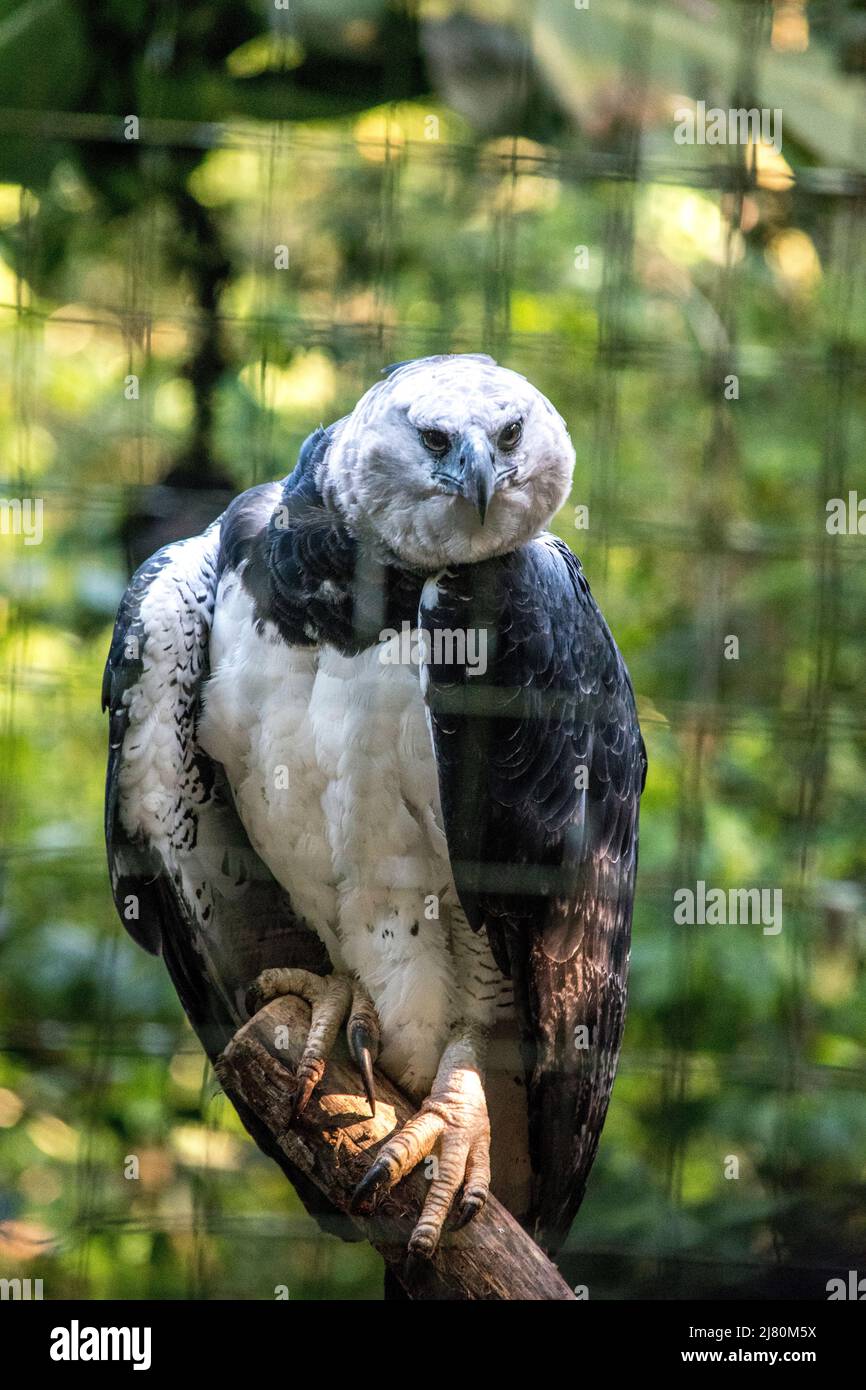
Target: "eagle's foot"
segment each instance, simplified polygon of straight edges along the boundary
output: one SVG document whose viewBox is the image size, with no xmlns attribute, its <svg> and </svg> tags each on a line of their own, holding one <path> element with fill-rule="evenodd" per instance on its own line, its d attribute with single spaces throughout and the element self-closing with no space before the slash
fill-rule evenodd
<svg viewBox="0 0 866 1390">
<path fill-rule="evenodd" d="M 378 1053 L 379 1027 L 375 1009 L 366 991 L 345 976 L 337 974 L 322 976 L 301 969 L 273 968 L 261 973 L 248 992 L 247 1007 L 252 1014 L 270 1000 L 279 996 L 293 994 L 303 998 L 311 1008 L 311 1022 L 303 1052 L 296 1071 L 296 1084 L 289 1120 L 289 1126 L 304 1111 L 316 1086 L 323 1076 L 326 1064 L 341 1026 L 348 1015 L 347 1029 L 349 1048 L 359 1068 L 371 1110 L 375 1113 L 372 1066 Z"/>
<path fill-rule="evenodd" d="M 446 1219 L 461 1188 L 455 1228 L 462 1227 L 484 1206 L 490 1187 L 490 1129 L 483 1083 L 471 1044 L 465 1038 L 451 1043 L 444 1051 L 430 1095 L 425 1099 L 416 1115 L 383 1147 L 355 1191 L 352 1203 L 353 1210 L 370 1209 L 438 1146 L 430 1188 L 419 1219 L 410 1237 L 409 1251 L 429 1258 L 437 1247 Z"/>
</svg>

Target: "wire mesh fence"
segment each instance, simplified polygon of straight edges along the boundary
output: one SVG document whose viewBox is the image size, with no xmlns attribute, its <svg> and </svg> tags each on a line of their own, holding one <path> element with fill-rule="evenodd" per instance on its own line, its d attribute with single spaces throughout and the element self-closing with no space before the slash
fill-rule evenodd
<svg viewBox="0 0 866 1390">
<path fill-rule="evenodd" d="M 51 1296 L 362 1297 L 378 1293 L 382 1268 L 372 1250 L 325 1237 L 250 1143 L 217 1090 L 159 966 L 121 938 L 111 907 L 100 838 L 104 735 L 97 698 L 111 617 L 129 568 L 170 538 L 196 532 L 238 489 L 288 473 L 308 432 L 347 411 L 388 362 L 441 351 L 486 351 L 531 378 L 565 415 L 578 453 L 574 495 L 554 525 L 579 556 L 631 669 L 652 770 L 644 801 L 629 1018 L 619 1078 L 590 1189 L 563 1256 L 563 1270 L 595 1296 L 821 1296 L 827 1278 L 862 1256 L 866 1069 L 864 1046 L 864 579 L 858 489 L 866 430 L 866 174 L 854 158 L 864 121 L 833 43 L 856 6 L 611 4 L 596 18 L 564 4 L 526 10 L 518 90 L 527 95 L 542 68 L 567 117 L 551 134 L 522 117 L 515 133 L 481 132 L 434 93 L 316 120 L 199 119 L 177 114 L 171 65 L 152 67 L 145 100 L 89 110 L 3 104 L 0 124 L 0 496 L 41 504 L 0 536 L 2 997 L 0 1102 L 0 1273 L 43 1276 Z M 836 127 L 791 123 L 781 144 L 677 145 L 675 107 L 695 108 L 666 73 L 681 25 L 693 96 L 724 107 L 757 105 L 767 55 L 796 61 L 840 94 Z M 780 926 L 677 922 L 677 893 L 700 885 L 781 892 Z M 275 31 L 264 22 L 228 58 L 281 80 L 298 59 L 248 48 Z M 719 39 L 718 57 L 685 41 L 705 29 Z M 180 22 L 165 11 L 149 38 L 166 42 Z M 829 525 L 834 498 L 845 508 L 845 529 Z"/>
</svg>

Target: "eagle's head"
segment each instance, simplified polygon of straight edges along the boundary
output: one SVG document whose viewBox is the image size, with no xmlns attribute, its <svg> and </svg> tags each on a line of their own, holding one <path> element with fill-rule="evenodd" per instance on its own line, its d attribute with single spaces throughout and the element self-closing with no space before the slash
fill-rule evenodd
<svg viewBox="0 0 866 1390">
<path fill-rule="evenodd" d="M 323 463 L 322 489 L 330 504 L 341 512 L 353 533 L 377 539 L 402 563 L 428 571 L 452 564 L 475 562 L 516 549 L 543 530 L 569 494 L 575 455 L 565 424 L 547 398 L 522 376 L 477 353 L 424 358 L 389 368 L 387 378 L 370 389 L 337 429 Z"/>
</svg>

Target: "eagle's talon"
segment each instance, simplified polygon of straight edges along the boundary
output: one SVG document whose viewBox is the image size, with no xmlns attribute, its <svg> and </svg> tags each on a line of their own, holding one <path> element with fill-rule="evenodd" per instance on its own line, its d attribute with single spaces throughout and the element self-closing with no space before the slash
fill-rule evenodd
<svg viewBox="0 0 866 1390">
<path fill-rule="evenodd" d="M 481 1192 L 464 1197 L 456 1217 L 453 1223 L 453 1230 L 463 1229 L 478 1213 L 486 1203 L 487 1192 Z"/>
<path fill-rule="evenodd" d="M 438 1241 L 438 1232 L 415 1227 L 411 1236 L 408 1247 L 409 1253 L 427 1260 L 434 1254 Z"/>
<path fill-rule="evenodd" d="M 296 1087 L 291 1099 L 287 1123 L 290 1129 L 305 1110 L 316 1086 L 324 1074 L 326 1063 L 340 1028 L 348 1012 L 352 998 L 352 983 L 343 976 L 336 974 L 321 976 L 300 969 L 274 968 L 262 972 L 247 991 L 247 999 L 259 1008 L 277 996 L 296 995 L 305 1000 L 311 1008 L 311 1021 L 302 1055 L 296 1070 Z"/>
<path fill-rule="evenodd" d="M 262 975 L 248 986 L 244 999 L 244 1005 L 247 1016 L 252 1018 L 262 1009 L 272 996 L 268 996 L 262 986 Z M 264 976 L 271 972 L 263 972 Z"/>
<path fill-rule="evenodd" d="M 358 1185 L 350 1204 L 353 1211 L 374 1209 L 377 1202 L 438 1147 L 438 1164 L 420 1215 L 409 1239 L 409 1253 L 429 1259 L 437 1249 L 441 1233 L 459 1191 L 463 1190 L 456 1221 L 457 1229 L 472 1219 L 483 1206 L 490 1186 L 490 1131 L 484 1092 L 479 1071 L 472 1063 L 464 1041 L 450 1044 L 443 1057 L 430 1095 L 403 1128 L 387 1141 Z"/>
<path fill-rule="evenodd" d="M 322 1059 L 316 1066 L 308 1065 L 305 1069 L 303 1075 L 299 1072 L 296 1078 L 296 1088 L 292 1096 L 288 1122 L 290 1129 L 305 1110 L 311 1098 L 313 1091 L 324 1073 L 325 1063 Z"/>
<path fill-rule="evenodd" d="M 351 1012 L 347 1025 L 347 1040 L 350 1052 L 360 1072 L 371 1115 L 375 1118 L 376 1108 L 373 1066 L 379 1054 L 380 1034 L 379 1021 L 374 1005 L 365 991 L 356 985 L 354 989 Z"/>
<path fill-rule="evenodd" d="M 369 1212 L 374 1211 L 385 1190 L 382 1185 L 389 1178 L 389 1170 L 387 1164 L 381 1164 L 377 1159 L 356 1186 L 350 1201 L 350 1210 L 354 1213 Z"/>
<path fill-rule="evenodd" d="M 350 1049 L 361 1074 L 362 1082 L 372 1117 L 376 1117 L 376 1103 L 371 1050 L 369 1046 L 357 1042 L 355 1037 L 350 1034 Z"/>
</svg>

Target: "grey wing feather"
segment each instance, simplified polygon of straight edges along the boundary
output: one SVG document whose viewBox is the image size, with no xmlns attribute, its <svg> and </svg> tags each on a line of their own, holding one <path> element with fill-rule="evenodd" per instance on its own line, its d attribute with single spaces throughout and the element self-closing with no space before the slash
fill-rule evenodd
<svg viewBox="0 0 866 1390">
<path fill-rule="evenodd" d="M 447 838 L 456 887 L 471 926 L 486 931 L 497 962 L 513 982 L 526 1070 L 533 1188 L 532 1233 L 551 1251 L 560 1245 L 581 1200 L 607 1109 L 622 1036 L 638 837 L 638 805 L 647 765 L 628 673 L 573 554 L 560 543 L 546 536 L 503 558 L 444 574 L 422 603 L 420 622 L 428 631 L 471 629 L 487 638 L 488 670 L 469 675 L 465 665 L 426 665 L 427 693 Z"/>
</svg>

